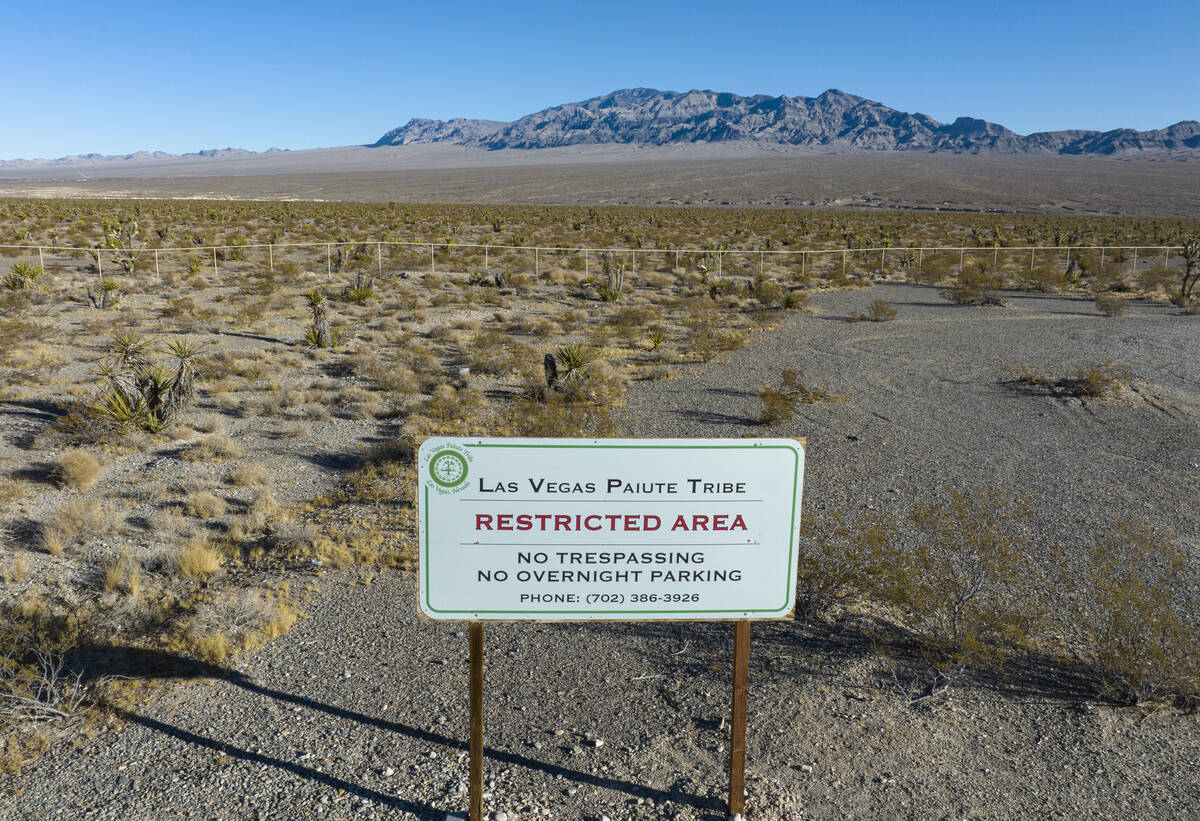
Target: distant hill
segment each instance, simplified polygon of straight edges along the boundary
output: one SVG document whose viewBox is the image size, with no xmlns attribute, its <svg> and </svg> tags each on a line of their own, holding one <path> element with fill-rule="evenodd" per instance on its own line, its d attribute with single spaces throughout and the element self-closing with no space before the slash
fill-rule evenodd
<svg viewBox="0 0 1200 821">
<path fill-rule="evenodd" d="M 208 149 L 182 154 L 175 154 L 159 151 L 139 151 L 128 154 L 114 155 L 104 155 L 96 153 L 70 155 L 53 159 L 44 158 L 0 160 L 0 169 L 15 169 L 76 166 L 87 167 L 112 164 L 157 161 L 232 158 L 243 157 L 253 157 L 283 153 L 286 149 L 270 148 L 263 152 L 255 152 L 239 148 L 224 148 L 222 149 Z"/>
<path fill-rule="evenodd" d="M 880 151 L 947 152 L 981 154 L 1042 154 L 1124 156 L 1155 154 L 1200 157 L 1200 121 L 1184 121 L 1160 130 L 1142 131 L 1119 129 L 1105 132 L 1082 130 L 1043 132 L 1022 136 L 1000 125 L 964 116 L 947 125 L 923 114 L 904 112 L 833 88 L 816 97 L 750 96 L 695 90 L 685 93 L 639 88 L 621 90 L 580 102 L 553 106 L 510 123 L 459 118 L 447 121 L 416 119 L 383 135 L 373 146 L 439 143 L 470 145 L 488 149 L 532 149 L 595 144 L 664 145 L 694 143 L 746 143 L 802 147 L 835 154 Z"/>
</svg>

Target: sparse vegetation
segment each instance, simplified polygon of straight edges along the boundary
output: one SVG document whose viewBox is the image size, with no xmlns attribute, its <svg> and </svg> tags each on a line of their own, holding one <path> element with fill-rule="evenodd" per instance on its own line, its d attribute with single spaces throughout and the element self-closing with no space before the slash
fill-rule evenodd
<svg viewBox="0 0 1200 821">
<path fill-rule="evenodd" d="M 759 420 L 760 424 L 774 424 L 791 420 L 798 404 L 812 404 L 820 402 L 843 402 L 847 399 L 822 385 L 811 385 L 803 380 L 803 372 L 789 369 L 782 372 L 778 386 L 765 386 L 759 390 L 758 395 L 763 407 Z"/>
<path fill-rule="evenodd" d="M 1028 365 L 1008 366 L 1004 369 L 1010 378 L 1008 384 L 1016 389 L 1060 397 L 1069 397 L 1083 399 L 1119 399 L 1126 395 L 1132 384 L 1132 375 L 1127 366 L 1107 361 L 1102 363 L 1079 366 L 1066 375 L 1055 377 L 1045 375 Z"/>
<path fill-rule="evenodd" d="M 55 462 L 51 471 L 52 478 L 59 487 L 77 490 L 85 490 L 93 485 L 101 471 L 100 465 L 95 456 L 85 451 L 77 450 L 70 450 L 60 455 Z"/>
</svg>

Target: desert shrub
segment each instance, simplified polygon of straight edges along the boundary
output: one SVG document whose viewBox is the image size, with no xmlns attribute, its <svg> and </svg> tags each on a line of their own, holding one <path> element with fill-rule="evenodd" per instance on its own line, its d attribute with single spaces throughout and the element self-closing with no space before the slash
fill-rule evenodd
<svg viewBox="0 0 1200 821">
<path fill-rule="evenodd" d="M 847 519 L 835 510 L 821 517 L 806 516 L 802 524 L 797 553 L 798 583 L 796 602 L 796 618 L 804 620 L 812 620 L 824 614 L 836 603 L 869 590 L 874 586 L 881 559 L 885 554 L 891 531 L 890 522 L 878 515 L 862 516 L 854 520 Z"/>
<path fill-rule="evenodd" d="M 95 482 L 101 471 L 99 463 L 93 455 L 85 451 L 79 450 L 71 450 L 63 453 L 55 461 L 51 469 L 51 475 L 53 480 L 59 487 L 80 490 L 85 490 Z"/>
<path fill-rule="evenodd" d="M 1039 266 L 1032 270 L 1023 274 L 1021 278 L 1024 288 L 1028 290 L 1043 293 L 1057 293 L 1068 288 L 1071 284 L 1063 274 L 1055 268 L 1044 266 Z"/>
<path fill-rule="evenodd" d="M 784 298 L 783 305 L 784 309 L 789 310 L 798 310 L 807 307 L 810 301 L 810 296 L 807 290 L 791 289 Z"/>
<path fill-rule="evenodd" d="M 955 284 L 943 292 L 943 296 L 956 304 L 983 306 L 1002 306 L 1007 304 L 998 292 L 1003 283 L 985 267 L 978 268 L 963 270 L 959 275 Z"/>
<path fill-rule="evenodd" d="M 1083 398 L 1117 398 L 1124 394 L 1130 383 L 1131 375 L 1127 367 L 1109 362 L 1080 366 L 1069 376 L 1062 380 L 1064 388 L 1073 395 Z"/>
<path fill-rule="evenodd" d="M 1095 545 L 1082 569 L 1068 574 L 1067 581 L 1075 591 L 1075 607 L 1069 610 L 1072 620 L 1063 630 L 1081 630 L 1081 656 L 1103 694 L 1118 703 L 1132 704 L 1170 699 L 1192 706 L 1200 704 L 1200 603 L 1194 592 L 1199 580 L 1195 567 L 1176 539 L 1141 522 L 1121 521 Z"/>
<path fill-rule="evenodd" d="M 297 615 L 290 605 L 254 591 L 244 591 L 220 596 L 214 600 L 202 603 L 187 620 L 186 631 L 193 652 L 206 661 L 221 662 L 238 648 L 250 651 L 268 640 L 283 634 L 295 623 Z"/>
<path fill-rule="evenodd" d="M 887 300 L 880 298 L 873 301 L 868 307 L 867 311 L 857 315 L 852 319 L 859 321 L 886 322 L 894 320 L 898 314 L 897 309 Z"/>
<path fill-rule="evenodd" d="M 1028 365 L 1005 366 L 1004 371 L 1010 378 L 1007 383 L 1014 389 L 1060 397 L 1070 397 L 1084 399 L 1113 399 L 1122 397 L 1130 386 L 1132 375 L 1126 366 L 1107 361 L 1102 363 L 1079 366 L 1065 375 L 1057 377 L 1047 375 Z"/>
<path fill-rule="evenodd" d="M 764 407 L 758 420 L 762 424 L 773 424 L 791 419 L 798 403 L 811 404 L 822 402 L 843 402 L 847 399 L 822 385 L 811 385 L 803 381 L 803 371 L 788 369 L 782 372 L 778 386 L 765 386 L 759 390 L 758 395 Z"/>
<path fill-rule="evenodd" d="M 941 693 L 968 669 L 989 667 L 1002 662 L 1009 647 L 1024 644 L 1040 623 L 1040 609 L 1032 592 L 1035 575 L 1027 557 L 1030 553 L 1021 528 L 1027 514 L 1024 503 L 1008 500 L 992 490 L 947 488 L 941 501 L 916 506 L 911 519 L 916 535 L 912 543 L 898 538 L 883 545 L 881 569 L 874 582 L 873 596 L 894 608 L 919 643 L 920 699 Z"/>
<path fill-rule="evenodd" d="M 606 407 L 588 402 L 573 401 L 559 394 L 550 394 L 542 401 L 528 399 L 518 400 L 514 406 L 507 435 L 553 438 L 602 438 L 614 436 L 616 432 L 616 425 Z"/>
<path fill-rule="evenodd" d="M 1099 313 L 1105 316 L 1114 317 L 1118 317 L 1124 314 L 1127 304 L 1127 300 L 1123 297 L 1117 294 L 1111 293 L 1101 293 L 1096 295 L 1095 300 L 1095 305 Z"/>
<path fill-rule="evenodd" d="M 755 299 L 764 307 L 783 307 L 791 292 L 773 280 L 764 279 L 755 281 L 752 293 Z"/>
</svg>

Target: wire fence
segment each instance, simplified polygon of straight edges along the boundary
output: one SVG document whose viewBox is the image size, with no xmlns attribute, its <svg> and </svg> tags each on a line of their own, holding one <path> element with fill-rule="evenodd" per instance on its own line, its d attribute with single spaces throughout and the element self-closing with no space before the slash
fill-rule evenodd
<svg viewBox="0 0 1200 821">
<path fill-rule="evenodd" d="M 546 270 L 565 267 L 590 275 L 600 264 L 621 264 L 629 273 L 701 271 L 718 277 L 787 274 L 813 277 L 906 271 L 962 272 L 969 263 L 1001 272 L 1036 271 L 1044 267 L 1099 266 L 1117 266 L 1120 271 L 1136 273 L 1147 268 L 1169 269 L 1183 265 L 1182 245 L 1077 246 L 914 246 L 781 249 L 579 247 L 384 240 L 274 243 L 162 247 L 70 247 L 55 245 L 0 245 L 0 256 L 23 260 L 35 258 L 44 270 L 91 265 L 99 276 L 152 270 L 161 277 L 165 268 L 198 273 L 207 268 L 220 277 L 223 268 L 238 270 L 241 263 L 264 265 L 270 274 L 286 264 L 306 265 L 309 273 L 350 271 L 388 273 L 426 270 L 431 273 L 529 273 L 539 278 Z"/>
</svg>

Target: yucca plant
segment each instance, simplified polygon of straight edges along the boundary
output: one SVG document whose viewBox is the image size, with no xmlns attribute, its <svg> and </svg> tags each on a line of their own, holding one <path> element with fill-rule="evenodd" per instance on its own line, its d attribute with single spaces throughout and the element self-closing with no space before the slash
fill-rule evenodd
<svg viewBox="0 0 1200 821">
<path fill-rule="evenodd" d="M 577 344 L 562 346 L 555 354 L 555 360 L 563 369 L 558 376 L 563 380 L 584 378 L 587 374 L 587 369 L 593 359 L 593 354 L 584 346 Z"/>
<path fill-rule="evenodd" d="M 308 346 L 326 349 L 334 347 L 334 343 L 329 324 L 326 311 L 326 298 L 323 292 L 318 288 L 314 288 L 305 293 L 305 298 L 311 312 L 313 324 L 311 330 L 306 334 L 305 341 Z"/>
<path fill-rule="evenodd" d="M 45 270 L 42 265 L 29 263 L 22 261 L 14 264 L 4 279 L 0 283 L 5 290 L 21 290 L 40 289 L 39 281 Z"/>
<path fill-rule="evenodd" d="M 362 305 L 376 297 L 376 293 L 373 284 L 373 279 L 369 278 L 365 278 L 359 273 L 353 286 L 347 288 L 343 293 L 344 298 L 358 305 Z"/>
<path fill-rule="evenodd" d="M 667 338 L 667 334 L 662 329 L 654 329 L 650 334 L 648 339 L 650 347 L 650 350 L 655 350 L 665 342 Z"/>
<path fill-rule="evenodd" d="M 202 349 L 202 345 L 182 339 L 176 339 L 168 343 L 167 348 L 169 352 L 177 361 L 166 403 L 172 415 L 194 398 L 196 390 L 197 372 L 193 361 Z"/>
<path fill-rule="evenodd" d="M 116 358 L 120 368 L 137 372 L 149 364 L 146 355 L 151 351 L 151 342 L 134 331 L 116 333 L 109 342 L 109 350 Z"/>
</svg>

